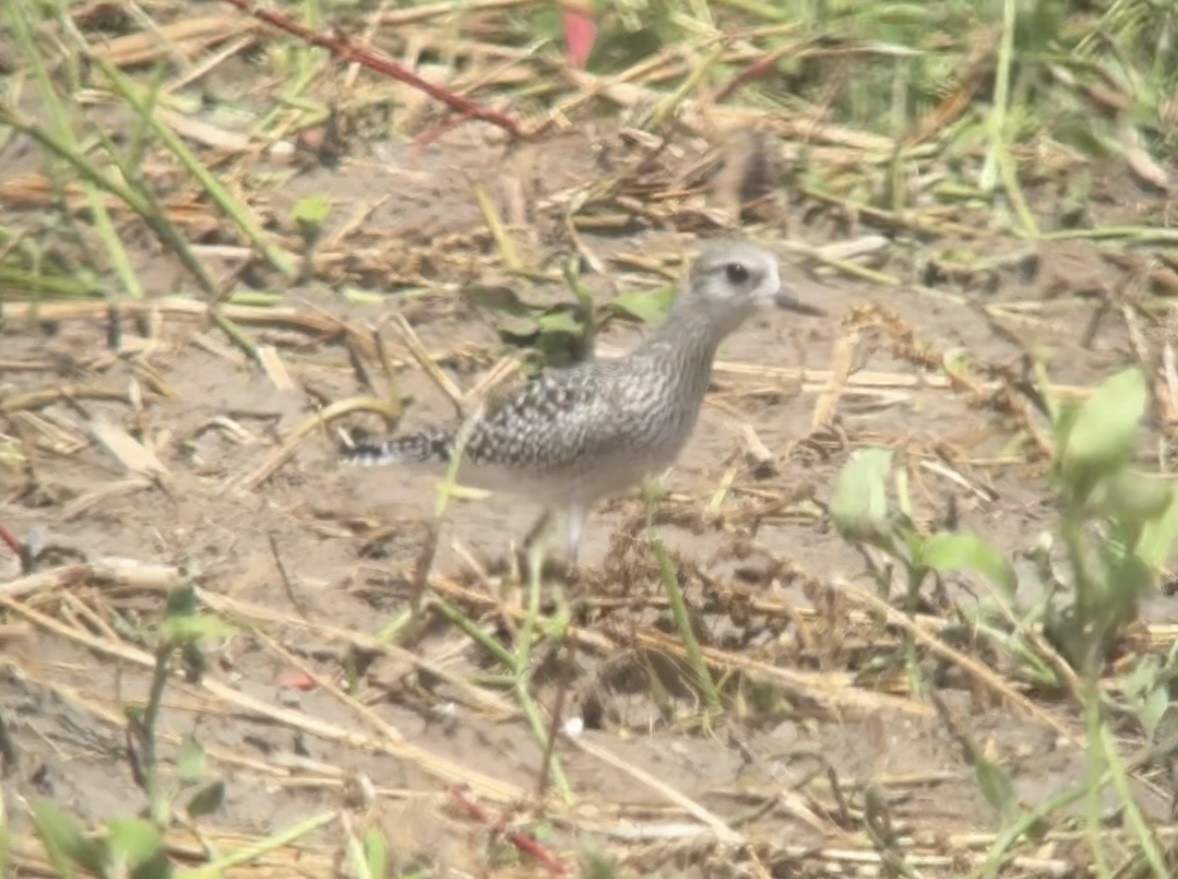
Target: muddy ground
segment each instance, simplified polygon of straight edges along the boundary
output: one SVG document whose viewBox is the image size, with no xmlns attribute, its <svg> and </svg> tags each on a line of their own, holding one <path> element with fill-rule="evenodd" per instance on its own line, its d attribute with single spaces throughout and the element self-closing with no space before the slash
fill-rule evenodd
<svg viewBox="0 0 1178 879">
<path fill-rule="evenodd" d="M 569 588 L 581 637 L 569 675 L 549 642 L 538 646 L 533 694 L 547 713 L 566 682 L 562 716 L 582 716 L 590 729 L 557 747 L 576 805 L 553 804 L 543 825 L 530 807 L 544 755 L 510 690 L 486 681 L 499 670 L 485 651 L 437 612 L 398 649 L 382 650 L 374 639 L 409 604 L 435 505 L 437 473 L 344 469 L 337 461 L 340 428 L 382 432 L 375 415 L 350 415 L 311 430 L 265 479 L 258 472 L 303 422 L 336 401 L 389 390 L 363 329 L 376 326 L 394 363 L 406 430 L 453 418 L 453 407 L 394 330 L 390 315 L 402 313 L 438 366 L 465 392 L 509 354 L 489 314 L 455 295 L 456 284 L 507 283 L 531 301 L 568 301 L 561 283 L 527 283 L 502 271 L 469 181 L 481 182 L 500 206 L 528 263 L 572 245 L 548 213 L 519 209 L 514 192 L 528 205 L 601 176 L 589 138 L 556 136 L 520 160 L 471 124 L 414 153 L 407 147 L 356 148 L 335 168 L 287 169 L 260 155 L 256 173 L 283 174 L 255 202 L 279 223 L 302 196 L 328 194 L 334 205 L 325 240 L 355 224 L 321 253 L 320 274 L 378 294 L 379 302 L 353 303 L 334 285 L 314 281 L 283 291 L 281 306 L 318 321 L 309 331 L 269 320 L 275 309 L 233 313 L 255 342 L 274 347 L 292 382 L 284 391 L 208 320 L 164 309 L 123 316 L 114 348 L 106 314 L 67 303 L 7 314 L 0 336 L 0 523 L 49 544 L 40 568 L 113 558 L 188 568 L 210 606 L 241 628 L 210 647 L 204 682 L 172 681 L 160 724 L 166 760 L 181 736 L 194 733 L 227 783 L 223 806 L 200 824 L 223 845 L 275 833 L 313 815 L 342 809 L 391 831 L 399 866 L 446 864 L 478 874 L 520 858 L 457 803 L 459 784 L 493 816 L 508 814 L 563 858 L 603 849 L 643 874 L 678 875 L 704 857 L 712 875 L 741 874 L 757 862 L 774 875 L 875 875 L 881 855 L 864 828 L 864 805 L 878 795 L 896 848 L 926 875 L 964 875 L 1000 826 L 956 737 L 928 699 L 907 691 L 897 632 L 870 617 L 862 557 L 835 534 L 826 509 L 837 473 L 854 447 L 887 443 L 912 467 L 914 503 L 927 523 L 949 515 L 1017 556 L 1052 522 L 1044 464 L 1009 442 L 1022 425 L 989 394 L 950 390 L 941 371 L 915 362 L 961 347 L 999 383 L 1019 374 L 1026 350 L 1048 351 L 1052 380 L 1082 389 L 1140 356 L 1121 317 L 1092 323 L 1101 296 L 1120 290 L 1133 269 L 1102 256 L 1132 250 L 1080 241 L 1028 246 L 1004 235 L 919 240 L 922 255 L 964 248 L 1003 264 L 990 274 L 933 277 L 905 234 L 800 198 L 782 202 L 756 232 L 701 228 L 681 234 L 639 220 L 615 235 L 583 230 L 579 246 L 602 259 L 608 275 L 585 273 L 600 305 L 619 287 L 652 287 L 666 279 L 634 268 L 637 259 L 660 259 L 669 278 L 704 237 L 748 233 L 777 247 L 801 296 L 828 309 L 827 319 L 764 316 L 725 343 L 708 403 L 691 445 L 668 475 L 655 515 L 689 596 L 701 640 L 744 668 L 734 708 L 705 726 L 672 653 L 676 642 L 635 494 L 603 503 L 590 520 L 583 572 Z M 41 792 L 92 820 L 143 807 L 127 765 L 123 705 L 143 698 L 161 584 L 127 588 L 82 581 L 8 597 L 0 708 L 19 756 L 4 782 L 10 816 L 26 827 L 18 797 Z M 1038 805 L 1082 776 L 1081 721 L 1068 701 L 1027 693 L 1044 714 L 1035 717 L 950 660 L 924 657 L 955 727 L 1013 773 L 1021 799 Z M 521 598 L 506 563 L 537 512 L 507 498 L 452 501 L 428 578 L 436 593 L 506 642 Z M 1167 204 L 1112 167 L 1098 170 L 1096 219 L 1121 225 L 1159 223 Z M 903 278 L 894 288 L 848 278 L 799 250 L 867 240 L 859 264 Z M 174 263 L 140 233 L 133 255 L 152 298 L 192 292 Z M 1024 850 L 1019 874 L 1064 875 L 1081 846 L 1064 834 Z M 160 471 L 135 473 L 94 435 L 106 421 L 153 448 Z M 711 811 L 751 845 L 715 848 L 701 820 L 659 784 Z M 925 606 L 927 626 L 972 603 L 981 585 L 961 580 Z M 408 297 L 366 265 L 370 249 L 434 287 Z M 605 324 L 597 343 L 606 354 L 634 346 L 648 328 L 618 318 Z M 301 839 L 309 875 L 339 847 L 336 823 Z M 851 378 L 837 401 L 823 395 L 859 315 Z M 1159 776 L 1141 787 L 1147 813 L 1166 821 L 1173 784 Z M 9 185 L 37 168 L 31 153 L 10 149 L 0 168 Z M 220 273 L 237 265 L 212 232 L 196 250 Z M 1146 610 L 1158 632 L 1178 621 L 1174 600 L 1159 595 Z M 6 224 L 37 227 L 37 207 L 5 210 Z M 1051 221 L 1055 194 L 1033 191 L 1040 216 Z M 3 556 L 0 582 L 20 582 L 17 560 Z M 73 390 L 32 401 L 22 395 L 65 386 Z M 362 776 L 376 793 L 369 801 L 355 794 Z M 1147 345 L 1161 338 L 1165 327 L 1145 325 Z M 1038 587 L 1024 564 L 1024 595 Z"/>
</svg>

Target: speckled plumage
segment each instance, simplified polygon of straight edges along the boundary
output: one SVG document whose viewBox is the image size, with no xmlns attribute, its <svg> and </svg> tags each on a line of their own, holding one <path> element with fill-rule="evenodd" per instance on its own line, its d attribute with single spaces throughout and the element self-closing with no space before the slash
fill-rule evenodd
<svg viewBox="0 0 1178 879">
<path fill-rule="evenodd" d="M 776 258 L 758 246 L 740 242 L 715 242 L 694 263 L 663 326 L 633 352 L 621 359 L 586 362 L 568 369 L 548 371 L 481 407 L 460 430 L 435 429 L 355 448 L 348 457 L 358 464 L 448 463 L 461 434 L 466 434 L 457 481 L 468 486 L 523 495 L 549 510 L 563 508 L 568 515 L 567 550 L 575 562 L 588 509 L 598 499 L 620 491 L 672 464 L 692 433 L 710 378 L 713 360 L 719 343 L 760 307 L 773 304 L 812 315 L 822 312 L 800 304 L 782 290 Z"/>
</svg>

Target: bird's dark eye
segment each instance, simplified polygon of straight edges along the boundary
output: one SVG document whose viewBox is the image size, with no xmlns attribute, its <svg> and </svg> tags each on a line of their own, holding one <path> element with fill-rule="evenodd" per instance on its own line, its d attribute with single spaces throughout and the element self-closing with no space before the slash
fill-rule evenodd
<svg viewBox="0 0 1178 879">
<path fill-rule="evenodd" d="M 741 285 L 748 281 L 749 276 L 749 272 L 747 268 L 744 264 L 737 262 L 726 264 L 725 269 L 726 276 L 729 282 L 735 285 Z"/>
</svg>

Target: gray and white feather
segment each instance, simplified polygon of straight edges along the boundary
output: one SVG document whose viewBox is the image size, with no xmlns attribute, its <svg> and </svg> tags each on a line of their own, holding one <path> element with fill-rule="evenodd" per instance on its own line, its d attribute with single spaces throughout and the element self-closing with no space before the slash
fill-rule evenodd
<svg viewBox="0 0 1178 879">
<path fill-rule="evenodd" d="M 464 425 L 391 438 L 378 444 L 357 446 L 348 456 L 355 464 L 446 464 L 455 453 L 459 437 L 465 437 L 457 479 L 461 484 L 525 496 L 549 510 L 566 512 L 568 559 L 575 564 L 588 511 L 595 501 L 628 488 L 672 465 L 693 432 L 710 379 L 717 346 L 758 310 L 774 306 L 813 316 L 824 312 L 800 302 L 782 285 L 776 257 L 750 242 L 716 241 L 707 247 L 689 271 L 663 325 L 631 354 L 619 359 L 587 362 L 567 369 L 548 371 L 477 410 Z"/>
</svg>

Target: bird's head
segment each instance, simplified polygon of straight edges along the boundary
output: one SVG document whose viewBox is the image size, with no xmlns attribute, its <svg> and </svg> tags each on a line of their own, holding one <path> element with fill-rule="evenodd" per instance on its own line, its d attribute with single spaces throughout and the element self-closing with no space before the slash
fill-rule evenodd
<svg viewBox="0 0 1178 879">
<path fill-rule="evenodd" d="M 777 308 L 817 317 L 825 312 L 798 299 L 788 285 L 782 283 L 778 261 L 774 255 L 760 246 L 745 242 L 717 241 L 708 245 L 693 265 L 681 290 L 679 308 L 689 308 L 705 314 L 722 336 L 732 332 L 756 311 L 767 308 Z"/>
</svg>

